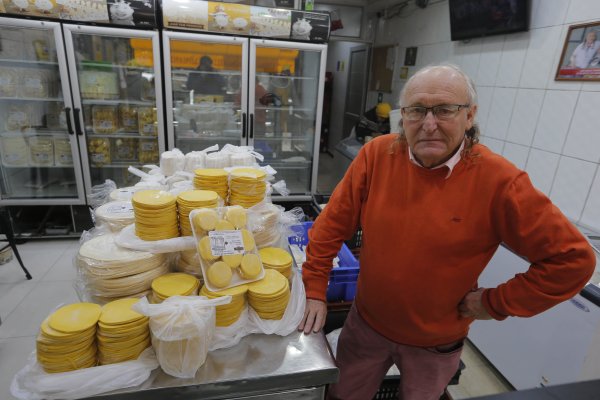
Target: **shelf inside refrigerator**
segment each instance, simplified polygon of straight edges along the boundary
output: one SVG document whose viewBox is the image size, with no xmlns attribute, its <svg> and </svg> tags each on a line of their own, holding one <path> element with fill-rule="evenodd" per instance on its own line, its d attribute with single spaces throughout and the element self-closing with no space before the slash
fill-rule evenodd
<svg viewBox="0 0 600 400">
<path fill-rule="evenodd" d="M 82 105 L 109 105 L 113 106 L 124 105 L 152 106 L 156 105 L 154 100 L 147 100 L 149 101 L 142 100 L 116 99 L 93 99 L 87 98 L 82 100 Z"/>
<path fill-rule="evenodd" d="M 141 139 L 145 139 L 149 140 L 158 138 L 154 135 L 141 135 L 135 132 L 114 132 L 116 133 L 105 134 L 87 133 L 86 136 L 93 138 L 110 138 L 115 139 L 124 138 Z M 94 132 L 91 128 L 86 130 L 86 132 Z"/>
<path fill-rule="evenodd" d="M 24 59 L 16 59 L 0 58 L 0 63 L 3 64 L 28 64 L 38 66 L 57 66 L 59 62 L 53 61 L 32 60 Z"/>
<path fill-rule="evenodd" d="M 61 97 L 0 97 L 0 100 L 13 101 L 22 101 L 43 102 L 62 102 L 65 100 Z"/>
<path fill-rule="evenodd" d="M 282 75 L 266 73 L 257 73 L 256 76 L 259 77 L 263 77 L 275 80 L 308 80 L 313 81 L 317 79 L 316 77 L 310 76 L 294 76 Z"/>
</svg>

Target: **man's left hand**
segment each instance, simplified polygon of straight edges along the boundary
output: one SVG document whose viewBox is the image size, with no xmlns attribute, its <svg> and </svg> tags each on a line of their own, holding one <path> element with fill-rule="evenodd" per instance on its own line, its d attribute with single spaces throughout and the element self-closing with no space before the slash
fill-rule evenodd
<svg viewBox="0 0 600 400">
<path fill-rule="evenodd" d="M 461 301 L 458 306 L 459 314 L 464 318 L 472 318 L 481 320 L 485 320 L 492 319 L 491 315 L 487 312 L 483 305 L 482 296 L 484 288 L 480 288 L 475 291 L 469 292 Z"/>
</svg>

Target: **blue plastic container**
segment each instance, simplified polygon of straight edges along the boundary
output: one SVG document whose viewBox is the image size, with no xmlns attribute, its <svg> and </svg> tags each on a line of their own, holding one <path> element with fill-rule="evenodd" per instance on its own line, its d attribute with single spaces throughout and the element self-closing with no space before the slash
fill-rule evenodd
<svg viewBox="0 0 600 400">
<path fill-rule="evenodd" d="M 330 279 L 327 292 L 327 299 L 330 302 L 345 301 L 353 301 L 356 291 L 356 283 L 360 269 L 359 262 L 354 256 L 346 244 L 343 244 L 338 256 L 339 259 L 338 266 L 331 270 Z M 299 225 L 293 226 L 292 231 L 296 234 L 288 238 L 289 243 L 304 246 L 308 244 L 308 230 L 312 227 L 313 221 L 307 221 Z"/>
</svg>

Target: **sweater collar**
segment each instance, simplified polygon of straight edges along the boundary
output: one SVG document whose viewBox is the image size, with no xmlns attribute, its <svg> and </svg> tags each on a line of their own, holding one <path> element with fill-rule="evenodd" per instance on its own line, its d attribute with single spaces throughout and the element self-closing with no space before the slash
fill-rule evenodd
<svg viewBox="0 0 600 400">
<path fill-rule="evenodd" d="M 455 166 L 457 165 L 461 158 L 461 154 L 464 148 L 465 143 L 464 138 L 459 148 L 451 158 L 446 161 L 446 162 L 435 167 L 429 169 L 433 170 L 438 169 L 444 167 L 448 167 L 448 172 L 445 179 L 449 178 Z M 409 160 L 414 164 L 422 168 L 425 168 L 420 162 L 416 160 L 409 146 L 408 147 Z"/>
</svg>

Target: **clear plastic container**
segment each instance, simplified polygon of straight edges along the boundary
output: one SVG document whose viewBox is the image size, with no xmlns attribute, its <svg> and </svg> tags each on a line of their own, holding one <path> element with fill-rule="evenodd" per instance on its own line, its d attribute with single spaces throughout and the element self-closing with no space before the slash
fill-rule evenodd
<svg viewBox="0 0 600 400">
<path fill-rule="evenodd" d="M 119 107 L 119 117 L 120 127 L 126 132 L 137 132 L 138 128 L 138 124 L 137 107 L 125 104 L 121 104 Z"/>
<path fill-rule="evenodd" d="M 112 157 L 114 161 L 136 161 L 137 158 L 138 140 L 133 138 L 120 138 L 116 139 L 111 139 L 111 146 L 113 153 Z"/>
<path fill-rule="evenodd" d="M 140 139 L 139 141 L 138 156 L 139 162 L 143 164 L 155 164 L 159 162 L 159 152 L 158 143 L 156 139 Z"/>
<path fill-rule="evenodd" d="M 29 164 L 33 166 L 54 166 L 54 145 L 52 137 L 34 136 L 28 139 L 29 145 Z"/>
<path fill-rule="evenodd" d="M 2 164 L 8 166 L 28 166 L 29 151 L 29 147 L 23 136 L 16 136 L 14 137 L 2 137 L 1 141 L 2 143 Z"/>
<path fill-rule="evenodd" d="M 65 138 L 55 137 L 54 140 L 55 165 L 60 166 L 73 166 L 73 158 L 71 146 L 69 139 Z"/>
<path fill-rule="evenodd" d="M 109 139 L 105 138 L 93 138 L 88 140 L 88 151 L 91 164 L 98 166 L 106 165 L 111 163 L 110 143 Z"/>
<path fill-rule="evenodd" d="M 100 134 L 110 134 L 116 132 L 118 128 L 118 114 L 116 106 L 97 105 L 92 107 L 92 115 L 93 129 L 95 133 Z"/>
<path fill-rule="evenodd" d="M 156 109 L 151 107 L 139 107 L 138 110 L 138 129 L 140 135 L 149 136 L 157 136 L 157 116 Z"/>
</svg>

